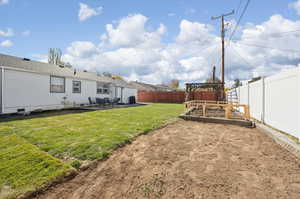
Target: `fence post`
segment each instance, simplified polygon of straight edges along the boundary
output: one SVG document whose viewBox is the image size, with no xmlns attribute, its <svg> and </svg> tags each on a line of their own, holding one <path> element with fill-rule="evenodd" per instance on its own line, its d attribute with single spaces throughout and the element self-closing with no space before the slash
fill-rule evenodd
<svg viewBox="0 0 300 199">
<path fill-rule="evenodd" d="M 249 107 L 250 105 L 250 84 L 248 81 L 247 86 L 247 101 Z"/>
<path fill-rule="evenodd" d="M 298 65 L 298 72 L 297 76 L 298 84 L 297 82 L 298 87 L 297 91 L 295 92 L 297 92 L 298 104 L 297 103 L 298 108 L 297 113 L 298 118 L 298 122 L 300 118 L 300 68 Z M 299 139 L 300 137 L 300 123 L 299 121 L 298 124 L 298 130 L 297 135 Z"/>
<path fill-rule="evenodd" d="M 262 77 L 262 113 L 261 120 L 264 125 L 265 123 L 265 100 L 266 102 L 265 97 L 265 77 Z"/>
</svg>

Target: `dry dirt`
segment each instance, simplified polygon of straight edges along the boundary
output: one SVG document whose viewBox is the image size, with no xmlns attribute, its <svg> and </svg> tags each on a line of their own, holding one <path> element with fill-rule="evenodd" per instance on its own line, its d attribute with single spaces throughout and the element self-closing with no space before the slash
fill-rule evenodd
<svg viewBox="0 0 300 199">
<path fill-rule="evenodd" d="M 72 180 L 66 183 L 57 185 L 38 197 L 40 199 L 55 199 L 59 198 L 78 199 L 86 199 L 93 198 L 102 199 L 111 198 L 115 199 L 124 198 L 218 198 L 223 199 L 227 198 L 238 199 L 248 198 L 252 199 L 257 198 L 261 199 L 268 198 L 272 199 L 279 198 L 300 199 L 300 160 L 276 144 L 273 140 L 257 129 L 250 129 L 237 126 L 217 124 L 210 124 L 178 120 L 179 121 L 166 127 L 139 137 L 131 144 L 121 148 L 112 154 L 108 160 L 99 163 L 96 168 L 84 171 Z"/>
</svg>

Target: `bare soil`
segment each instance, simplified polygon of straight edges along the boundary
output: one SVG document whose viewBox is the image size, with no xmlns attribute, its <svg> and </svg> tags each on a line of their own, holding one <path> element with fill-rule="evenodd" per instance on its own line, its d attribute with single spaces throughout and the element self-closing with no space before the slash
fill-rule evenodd
<svg viewBox="0 0 300 199">
<path fill-rule="evenodd" d="M 41 199 L 55 199 L 59 198 L 78 199 L 97 198 L 101 199 L 112 198 L 116 199 L 123 198 L 218 198 L 222 199 L 229 198 L 233 199 L 254 198 L 265 199 L 283 198 L 300 199 L 300 160 L 278 145 L 270 138 L 257 129 L 250 129 L 237 126 L 218 124 L 210 124 L 179 120 L 179 121 L 166 127 L 139 137 L 131 144 L 117 150 L 105 161 L 99 163 L 96 168 L 87 170 L 81 173 L 71 181 L 57 185 L 37 197 Z"/>
</svg>

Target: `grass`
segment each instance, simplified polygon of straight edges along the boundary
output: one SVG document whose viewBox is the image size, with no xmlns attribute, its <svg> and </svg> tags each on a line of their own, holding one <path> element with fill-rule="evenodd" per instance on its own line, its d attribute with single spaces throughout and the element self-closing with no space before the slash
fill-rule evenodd
<svg viewBox="0 0 300 199">
<path fill-rule="evenodd" d="M 0 194 L 9 192 L 10 196 L 34 190 L 41 187 L 46 183 L 66 173 L 72 167 L 68 166 L 80 167 L 80 161 L 87 160 L 93 160 L 103 158 L 118 146 L 128 142 L 139 134 L 148 132 L 163 125 L 176 117 L 183 112 L 183 105 L 173 104 L 154 104 L 150 105 L 130 108 L 115 109 L 62 115 L 11 121 L 0 122 Z M 60 160 L 69 160 L 69 163 L 64 163 Z"/>
<path fill-rule="evenodd" d="M 152 105 L 129 108 L 107 110 L 91 112 L 42 118 L 38 118 L 0 123 L 0 130 L 1 134 L 12 134 L 14 133 L 43 150 L 56 157 L 63 159 L 71 157 L 81 160 L 91 160 L 98 159 L 103 157 L 118 145 L 122 144 L 130 140 L 138 134 L 149 131 L 162 125 L 170 119 L 175 117 L 184 110 L 182 105 L 157 104 Z"/>
<path fill-rule="evenodd" d="M 41 151 L 40 149 L 14 134 L 10 134 L 8 135 L 1 135 L 0 138 L 0 198 L 12 198 L 22 193 L 33 191 L 41 187 L 48 182 L 57 178 L 58 177 L 63 175 L 72 169 L 68 165 L 63 163 L 59 160 L 46 153 Z"/>
</svg>

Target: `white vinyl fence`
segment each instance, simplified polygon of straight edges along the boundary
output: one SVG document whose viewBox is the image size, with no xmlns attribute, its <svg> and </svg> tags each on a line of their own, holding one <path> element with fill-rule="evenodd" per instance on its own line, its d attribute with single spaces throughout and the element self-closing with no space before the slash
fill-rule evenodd
<svg viewBox="0 0 300 199">
<path fill-rule="evenodd" d="M 300 138 L 300 68 L 298 67 L 296 68 L 290 69 L 269 77 L 262 78 L 261 80 L 241 86 L 236 89 L 238 97 L 238 103 L 243 104 L 249 104 L 251 117 L 284 132 L 288 133 L 296 137 Z"/>
</svg>

